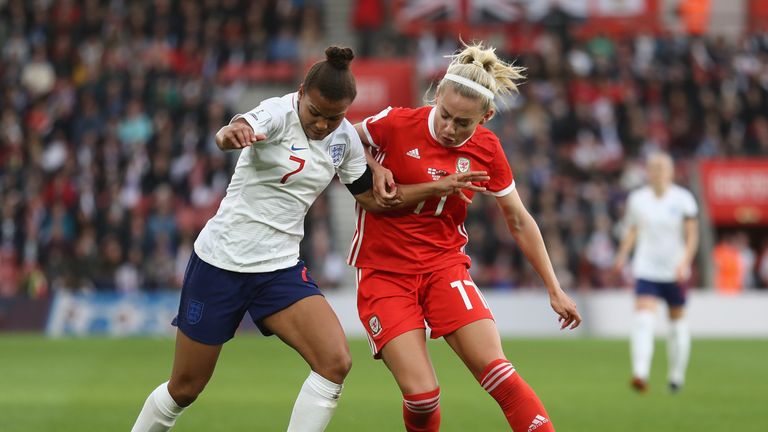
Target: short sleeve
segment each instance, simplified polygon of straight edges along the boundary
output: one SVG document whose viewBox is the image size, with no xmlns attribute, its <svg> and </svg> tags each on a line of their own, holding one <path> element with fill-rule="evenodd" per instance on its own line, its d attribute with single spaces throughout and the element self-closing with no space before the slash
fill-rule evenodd
<svg viewBox="0 0 768 432">
<path fill-rule="evenodd" d="M 639 225 L 639 220 L 637 198 L 637 194 L 633 192 L 628 197 L 625 211 L 624 224 L 625 227 L 628 228 Z"/>
<path fill-rule="evenodd" d="M 392 107 L 388 107 L 375 115 L 367 118 L 361 124 L 367 139 L 371 146 L 377 149 L 383 149 L 387 143 L 387 135 L 392 123 L 390 114 L 392 110 Z"/>
<path fill-rule="evenodd" d="M 693 218 L 697 216 L 698 212 L 698 206 L 693 195 L 689 191 L 685 190 L 685 199 L 683 200 L 684 210 L 683 208 L 685 218 Z"/>
<path fill-rule="evenodd" d="M 367 168 L 367 164 L 364 147 L 353 127 L 350 124 L 351 133 L 348 134 L 349 139 L 348 143 L 349 149 L 342 162 L 336 169 L 340 181 L 344 184 L 350 184 L 360 178 Z"/>
<path fill-rule="evenodd" d="M 268 139 L 274 135 L 282 128 L 281 118 L 284 116 L 276 115 L 275 110 L 271 109 L 268 104 L 262 102 L 262 104 L 245 113 L 235 115 L 230 122 L 230 124 L 241 118 L 247 122 L 257 134 L 262 133 L 266 135 Z"/>
<path fill-rule="evenodd" d="M 496 143 L 496 157 L 493 158 L 490 165 L 489 174 L 490 179 L 486 186 L 488 193 L 498 198 L 510 194 L 515 188 L 515 182 L 511 168 L 502 148 L 498 140 Z"/>
</svg>

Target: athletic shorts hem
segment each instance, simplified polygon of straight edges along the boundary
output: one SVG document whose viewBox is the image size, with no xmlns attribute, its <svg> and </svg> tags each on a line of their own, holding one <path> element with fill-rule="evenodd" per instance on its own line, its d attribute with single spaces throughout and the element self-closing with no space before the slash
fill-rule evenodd
<svg viewBox="0 0 768 432">
<path fill-rule="evenodd" d="M 178 328 L 185 336 L 194 341 L 202 344 L 212 346 L 216 346 L 223 345 L 234 337 L 234 335 L 227 338 L 221 341 L 214 341 L 214 340 L 196 335 L 191 332 L 185 331 L 182 327 L 177 324 L 177 320 L 173 320 L 172 325 Z"/>
<path fill-rule="evenodd" d="M 411 327 L 405 326 L 401 329 L 396 328 L 393 334 L 388 334 L 386 338 L 384 338 L 377 340 L 372 338 L 370 334 L 367 335 L 373 342 L 376 351 L 372 354 L 374 359 L 381 359 L 381 352 L 384 347 L 390 342 L 394 339 L 407 332 L 420 329 L 426 330 L 427 326 L 423 325 L 420 326 L 415 326 Z"/>
<path fill-rule="evenodd" d="M 433 330 L 430 334 L 430 339 L 437 339 L 444 336 L 449 335 L 466 326 L 474 322 L 487 319 L 492 320 L 495 324 L 495 320 L 492 316 L 482 317 L 470 317 L 464 320 L 458 322 L 455 326 L 451 326 L 451 328 L 446 330 L 438 331 Z"/>
<path fill-rule="evenodd" d="M 652 281 L 637 277 L 635 287 L 635 296 L 652 296 L 664 300 L 669 307 L 683 307 L 687 302 L 687 287 L 676 282 L 662 282 Z"/>
<path fill-rule="evenodd" d="M 282 306 L 282 307 L 257 318 L 251 317 L 254 323 L 262 334 L 264 336 L 271 336 L 275 334 L 267 327 L 263 324 L 263 320 L 275 314 L 287 309 L 295 304 L 300 301 L 307 298 L 315 296 L 320 296 L 324 298 L 324 296 L 320 291 L 315 293 L 308 293 L 304 296 L 296 298 L 291 302 Z"/>
</svg>

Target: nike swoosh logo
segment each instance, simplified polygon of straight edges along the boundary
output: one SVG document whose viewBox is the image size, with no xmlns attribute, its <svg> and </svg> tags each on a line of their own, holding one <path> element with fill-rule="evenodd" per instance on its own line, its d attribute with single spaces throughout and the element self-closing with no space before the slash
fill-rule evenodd
<svg viewBox="0 0 768 432">
<path fill-rule="evenodd" d="M 306 147 L 304 148 L 296 147 L 293 143 L 291 146 L 291 150 L 294 151 L 306 150 L 307 149 Z"/>
</svg>

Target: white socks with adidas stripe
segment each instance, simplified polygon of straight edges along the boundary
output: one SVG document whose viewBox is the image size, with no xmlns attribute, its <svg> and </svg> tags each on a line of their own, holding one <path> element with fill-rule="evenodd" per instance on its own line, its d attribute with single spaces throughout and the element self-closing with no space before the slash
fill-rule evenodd
<svg viewBox="0 0 768 432">
<path fill-rule="evenodd" d="M 691 340 L 687 322 L 683 319 L 670 321 L 670 329 L 667 346 L 668 354 L 668 381 L 681 386 L 684 382 L 690 351 Z"/>
<path fill-rule="evenodd" d="M 295 402 L 287 432 L 323 432 L 330 421 L 338 402 L 343 386 L 328 380 L 312 370 L 304 383 Z"/>
<path fill-rule="evenodd" d="M 131 431 L 132 432 L 164 432 L 169 430 L 174 425 L 177 418 L 185 408 L 178 406 L 169 393 L 167 388 L 168 382 L 164 382 L 155 389 L 148 397 Z"/>
<path fill-rule="evenodd" d="M 630 339 L 630 343 L 633 377 L 647 381 L 649 377 L 654 347 L 653 323 L 655 315 L 653 311 L 645 310 L 636 311 Z"/>
</svg>

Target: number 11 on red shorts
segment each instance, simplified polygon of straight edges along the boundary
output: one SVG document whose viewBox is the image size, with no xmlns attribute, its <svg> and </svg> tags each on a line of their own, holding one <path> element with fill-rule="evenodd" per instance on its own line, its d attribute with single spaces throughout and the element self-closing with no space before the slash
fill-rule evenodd
<svg viewBox="0 0 768 432">
<path fill-rule="evenodd" d="M 430 327 L 432 338 L 438 338 L 451 333 L 472 322 L 483 319 L 493 319 L 493 315 L 481 291 L 472 280 L 467 268 L 463 263 L 454 266 L 424 274 L 404 274 L 366 268 L 357 270 L 358 296 L 357 300 L 359 317 L 368 334 L 375 357 L 387 342 L 408 331 Z"/>
</svg>

